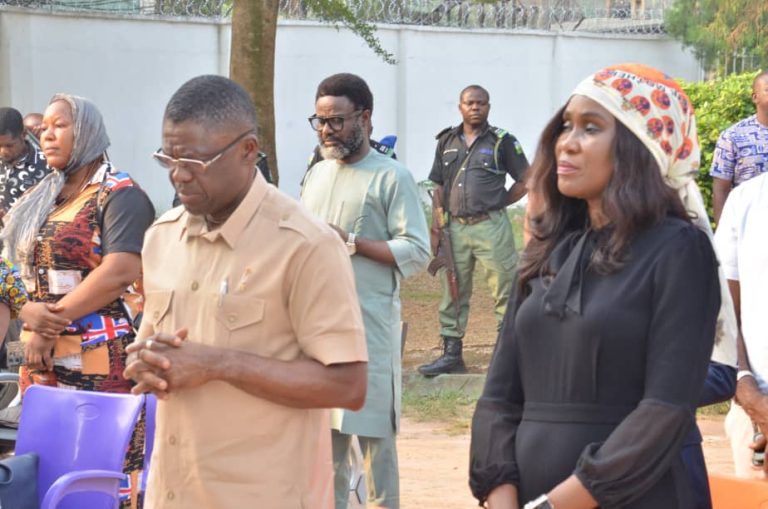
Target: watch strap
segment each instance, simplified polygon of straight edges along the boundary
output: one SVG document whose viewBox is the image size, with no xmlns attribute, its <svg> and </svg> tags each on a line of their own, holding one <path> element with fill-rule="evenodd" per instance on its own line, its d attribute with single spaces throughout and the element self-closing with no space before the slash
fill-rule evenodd
<svg viewBox="0 0 768 509">
<path fill-rule="evenodd" d="M 543 494 L 538 497 L 530 502 L 526 503 L 523 509 L 555 509 L 546 494 Z"/>
<path fill-rule="evenodd" d="M 356 252 L 356 234 L 351 232 L 349 234 L 348 232 L 348 237 L 345 243 L 347 247 L 348 253 L 353 256 Z"/>
<path fill-rule="evenodd" d="M 749 370 L 741 370 L 737 372 L 736 379 L 737 382 L 743 378 L 746 377 L 753 377 L 754 379 L 754 374 Z"/>
</svg>

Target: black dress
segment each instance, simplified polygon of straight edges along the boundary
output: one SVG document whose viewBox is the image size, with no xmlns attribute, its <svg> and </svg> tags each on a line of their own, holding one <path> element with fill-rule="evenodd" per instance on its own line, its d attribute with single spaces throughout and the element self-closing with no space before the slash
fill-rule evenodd
<svg viewBox="0 0 768 509">
<path fill-rule="evenodd" d="M 704 381 L 713 344 L 720 299 L 717 264 L 710 241 L 703 232 L 681 220 L 669 219 L 635 236 L 623 268 L 609 275 L 599 274 L 588 266 L 595 245 L 606 232 L 574 232 L 561 241 L 550 258 L 548 275 L 530 280 L 523 299 L 512 298 L 489 370 L 486 385 L 473 419 L 469 486 L 481 503 L 496 486 L 507 483 L 517 485 L 520 505 L 548 491 L 574 473 L 603 508 L 686 509 L 692 505 L 691 492 L 680 455 L 681 446 L 695 420 L 695 409 Z"/>
</svg>

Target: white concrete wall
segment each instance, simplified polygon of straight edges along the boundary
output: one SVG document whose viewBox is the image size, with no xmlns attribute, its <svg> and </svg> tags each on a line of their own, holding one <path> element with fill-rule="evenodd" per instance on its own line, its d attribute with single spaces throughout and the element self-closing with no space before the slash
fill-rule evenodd
<svg viewBox="0 0 768 509">
<path fill-rule="evenodd" d="M 321 79 L 335 72 L 354 72 L 366 79 L 374 92 L 374 137 L 398 134 L 397 154 L 421 181 L 427 177 L 434 153 L 434 135 L 444 127 L 461 121 L 457 111 L 458 92 L 469 83 L 479 83 L 491 91 L 491 122 L 516 134 L 531 157 L 541 128 L 580 79 L 604 65 L 622 62 L 638 62 L 654 65 L 675 76 L 691 80 L 699 79 L 700 70 L 694 57 L 670 39 L 533 32 L 474 31 L 406 26 L 384 26 L 377 32 L 383 44 L 398 60 L 397 66 L 386 65 L 349 31 L 311 22 L 282 21 L 278 31 L 276 63 L 276 89 L 277 147 L 282 189 L 294 196 L 316 138 L 305 119 L 313 112 L 315 86 Z M 51 94 L 62 91 L 89 97 L 102 109 L 112 141 L 111 156 L 117 165 L 131 173 L 150 194 L 159 212 L 168 208 L 172 192 L 165 173 L 150 160 L 150 154 L 159 146 L 162 111 L 169 97 L 185 80 L 202 73 L 228 74 L 229 26 L 224 23 L 52 13 L 0 7 L 0 105 L 11 105 L 24 112 L 43 110 Z"/>
</svg>

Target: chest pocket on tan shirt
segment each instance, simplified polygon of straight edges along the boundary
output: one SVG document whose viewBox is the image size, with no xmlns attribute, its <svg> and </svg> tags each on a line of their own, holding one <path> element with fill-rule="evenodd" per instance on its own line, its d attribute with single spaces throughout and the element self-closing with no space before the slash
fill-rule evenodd
<svg viewBox="0 0 768 509">
<path fill-rule="evenodd" d="M 216 321 L 225 329 L 228 338 L 227 345 L 231 348 L 239 350 L 257 353 L 265 353 L 259 351 L 262 345 L 260 340 L 264 316 L 265 304 L 264 300 L 248 296 L 236 295 L 226 295 L 223 299 L 215 314 Z"/>
</svg>

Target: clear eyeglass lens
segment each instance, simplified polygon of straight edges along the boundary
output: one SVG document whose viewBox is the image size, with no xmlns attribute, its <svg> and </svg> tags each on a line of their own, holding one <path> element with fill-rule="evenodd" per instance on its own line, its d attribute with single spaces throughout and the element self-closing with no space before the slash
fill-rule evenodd
<svg viewBox="0 0 768 509">
<path fill-rule="evenodd" d="M 158 153 L 154 153 L 153 156 L 154 160 L 161 166 L 164 168 L 171 168 L 173 159 L 163 154 Z"/>
<path fill-rule="evenodd" d="M 182 169 L 187 172 L 196 173 L 201 173 L 205 170 L 205 165 L 201 161 L 185 159 L 179 159 L 177 165 L 178 168 Z"/>
<path fill-rule="evenodd" d="M 200 161 L 180 158 L 178 160 L 164 154 L 156 153 L 153 158 L 164 168 L 171 170 L 179 168 L 187 172 L 198 173 L 202 172 L 205 168 L 204 164 Z"/>
</svg>

